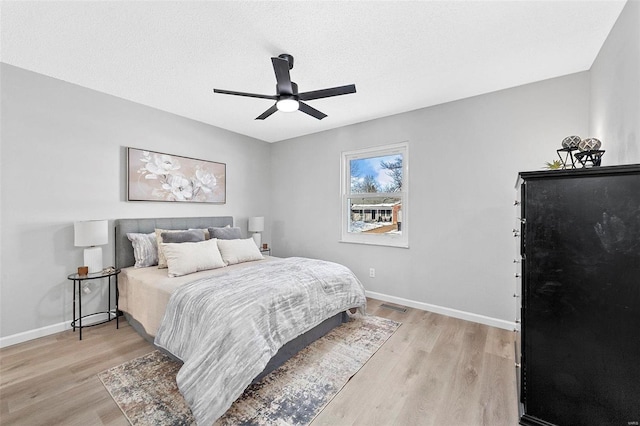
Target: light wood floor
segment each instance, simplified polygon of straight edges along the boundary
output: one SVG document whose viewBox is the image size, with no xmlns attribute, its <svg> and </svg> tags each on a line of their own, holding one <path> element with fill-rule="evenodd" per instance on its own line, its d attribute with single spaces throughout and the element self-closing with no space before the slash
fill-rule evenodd
<svg viewBox="0 0 640 426">
<path fill-rule="evenodd" d="M 314 421 L 312 425 L 434 425 L 438 426 L 517 425 L 517 411 L 512 332 L 409 308 L 405 314 L 380 307 L 382 302 L 369 299 L 368 313 L 400 321 L 404 324 L 347 384 Z M 101 371 L 152 351 L 153 347 L 142 338 L 123 320 L 118 331 L 112 323 L 85 329 L 81 343 L 72 330 L 6 348 L 0 350 L 0 425 L 128 425 L 127 421 L 96 375 Z"/>
</svg>

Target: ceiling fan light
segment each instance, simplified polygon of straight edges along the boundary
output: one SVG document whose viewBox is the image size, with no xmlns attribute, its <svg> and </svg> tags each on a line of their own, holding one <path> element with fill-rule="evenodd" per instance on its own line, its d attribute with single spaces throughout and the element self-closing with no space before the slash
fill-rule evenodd
<svg viewBox="0 0 640 426">
<path fill-rule="evenodd" d="M 290 98 L 285 98 L 277 101 L 276 106 L 279 111 L 286 112 L 292 112 L 297 111 L 299 107 L 299 103 L 296 99 Z"/>
</svg>

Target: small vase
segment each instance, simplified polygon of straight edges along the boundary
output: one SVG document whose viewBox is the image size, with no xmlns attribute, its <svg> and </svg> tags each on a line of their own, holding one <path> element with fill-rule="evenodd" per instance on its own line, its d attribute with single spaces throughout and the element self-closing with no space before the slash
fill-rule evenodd
<svg viewBox="0 0 640 426">
<path fill-rule="evenodd" d="M 601 141 L 595 138 L 590 138 L 583 140 L 579 143 L 578 147 L 580 151 L 588 151 L 599 150 L 602 144 Z"/>
<path fill-rule="evenodd" d="M 564 138 L 562 141 L 562 147 L 570 149 L 577 148 L 582 140 L 579 136 L 573 135 L 574 136 L 569 136 Z"/>
</svg>

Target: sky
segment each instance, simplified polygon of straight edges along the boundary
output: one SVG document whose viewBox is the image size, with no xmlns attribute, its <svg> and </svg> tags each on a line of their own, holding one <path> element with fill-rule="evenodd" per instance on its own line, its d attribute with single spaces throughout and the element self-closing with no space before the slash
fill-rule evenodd
<svg viewBox="0 0 640 426">
<path fill-rule="evenodd" d="M 358 176 L 363 177 L 369 175 L 373 175 L 379 185 L 383 188 L 394 181 L 387 173 L 385 169 L 381 168 L 380 164 L 382 161 L 387 162 L 393 162 L 402 156 L 396 154 L 387 156 L 367 158 L 351 160 L 351 165 L 352 169 L 357 169 L 359 172 Z"/>
</svg>

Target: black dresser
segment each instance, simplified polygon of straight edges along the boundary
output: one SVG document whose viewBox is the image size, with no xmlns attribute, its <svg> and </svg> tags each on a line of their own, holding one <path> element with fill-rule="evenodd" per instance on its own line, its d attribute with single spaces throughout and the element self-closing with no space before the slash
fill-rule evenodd
<svg viewBox="0 0 640 426">
<path fill-rule="evenodd" d="M 521 425 L 587 425 L 640 425 L 640 164 L 583 169 L 520 173 L 520 244 L 522 289 L 521 294 L 520 379 Z"/>
</svg>

